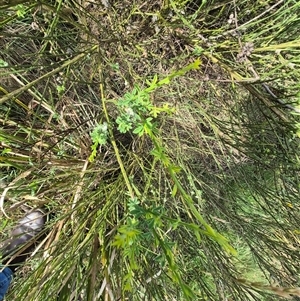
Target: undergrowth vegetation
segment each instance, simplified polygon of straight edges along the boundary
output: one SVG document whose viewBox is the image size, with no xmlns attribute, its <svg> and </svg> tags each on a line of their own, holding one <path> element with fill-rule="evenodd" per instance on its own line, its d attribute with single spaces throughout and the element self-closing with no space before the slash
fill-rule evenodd
<svg viewBox="0 0 300 301">
<path fill-rule="evenodd" d="M 43 208 L 49 217 L 44 236 L 32 257 L 18 273 L 7 300 L 226 300 L 231 301 L 296 299 L 300 296 L 299 281 L 300 244 L 299 211 L 300 67 L 299 0 L 212 1 L 164 0 L 146 1 L 96 1 L 74 0 L 33 1 L 11 0 L 1 2 L 0 104 L 1 230 L 3 237 L 28 208 Z"/>
</svg>

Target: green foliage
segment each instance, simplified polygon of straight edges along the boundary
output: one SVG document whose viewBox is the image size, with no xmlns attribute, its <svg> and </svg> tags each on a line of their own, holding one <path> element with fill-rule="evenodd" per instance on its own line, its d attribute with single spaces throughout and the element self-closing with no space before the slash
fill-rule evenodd
<svg viewBox="0 0 300 301">
<path fill-rule="evenodd" d="M 100 145 L 105 145 L 107 141 L 108 137 L 108 126 L 106 122 L 99 124 L 95 127 L 91 133 L 91 138 L 93 143 L 91 147 L 92 148 L 92 152 L 89 158 L 89 161 L 93 162 L 95 158 L 97 153 L 97 149 L 99 146 Z"/>
<path fill-rule="evenodd" d="M 194 300 L 195 295 L 188 285 L 184 283 L 180 272 L 176 263 L 176 259 L 173 252 L 176 250 L 176 243 L 167 240 L 163 235 L 164 229 L 167 227 L 171 227 L 174 231 L 179 225 L 183 226 L 185 225 L 178 220 L 173 220 L 167 217 L 165 210 L 161 207 L 157 207 L 150 210 L 143 208 L 140 204 L 140 202 L 135 199 L 130 201 L 128 205 L 130 216 L 126 219 L 126 223 L 118 229 L 118 233 L 115 237 L 113 244 L 122 250 L 123 258 L 125 262 L 128 258 L 127 272 L 124 278 L 124 286 L 127 291 L 132 291 L 134 284 L 134 279 L 133 275 L 135 270 L 141 269 L 141 265 L 135 260 L 144 253 L 145 260 L 148 252 L 153 252 L 149 247 L 162 248 L 155 260 L 161 268 L 167 267 L 170 276 L 174 282 L 180 285 L 186 300 Z"/>
<path fill-rule="evenodd" d="M 275 301 L 299 295 L 299 207 L 299 67 L 299 25 L 300 1 L 254 1 L 249 8 L 249 1 L 231 2 L 178 0 L 162 1 L 114 1 L 111 6 L 108 1 L 79 2 L 75 1 L 36 1 L 26 2 L 17 0 L 1 5 L 1 41 L 0 132 L 1 206 L 10 218 L 1 218 L 1 229 L 6 232 L 24 213 L 24 209 L 40 207 L 52 214 L 36 251 L 17 275 L 8 299 L 24 301 L 55 300 L 130 300 L 134 301 L 175 300 L 196 300 Z"/>
<path fill-rule="evenodd" d="M 172 113 L 167 104 L 162 108 L 158 108 L 152 105 L 150 101 L 150 93 L 163 86 L 169 84 L 172 79 L 178 76 L 184 76 L 188 71 L 198 69 L 200 64 L 200 60 L 196 60 L 195 62 L 175 72 L 163 79 L 159 81 L 156 75 L 151 82 L 147 81 L 148 87 L 142 91 L 136 86 L 131 93 L 127 93 L 116 103 L 120 114 L 115 121 L 118 125 L 118 129 L 121 133 L 125 133 L 130 130 L 135 126 L 133 133 L 140 135 L 147 134 L 155 145 L 155 149 L 151 152 L 153 156 L 165 166 L 175 184 L 173 190 L 174 197 L 178 189 L 180 191 L 189 208 L 193 213 L 196 219 L 205 227 L 206 231 L 199 230 L 194 232 L 200 242 L 200 233 L 208 236 L 217 242 L 228 252 L 236 255 L 236 251 L 230 245 L 227 239 L 213 229 L 206 223 L 201 215 L 193 205 L 193 200 L 183 188 L 179 182 L 176 175 L 180 171 L 180 167 L 171 164 L 171 160 L 165 153 L 164 148 L 156 137 L 158 133 L 156 126 L 152 122 L 153 118 L 146 115 L 151 115 L 156 117 L 163 112 Z M 130 252 L 130 247 L 139 231 L 133 227 L 136 221 L 130 219 L 125 226 L 121 227 L 114 243 L 117 247 L 122 247 L 124 254 L 130 254 L 130 259 L 135 257 Z M 175 268 L 173 257 L 170 256 L 171 250 L 166 248 L 164 244 L 164 240 L 161 240 L 153 228 L 153 234 L 158 240 L 160 245 L 165 252 L 166 260 L 169 264 L 169 268 L 172 273 L 175 282 L 180 284 L 186 298 L 194 297 L 194 295 L 182 281 L 178 273 Z M 129 260 L 129 265 L 131 269 L 125 277 L 131 280 L 132 270 L 139 268 L 134 261 Z M 127 283 L 125 287 L 131 287 L 131 284 Z M 131 251 L 135 249 L 132 246 Z"/>
<path fill-rule="evenodd" d="M 162 108 L 157 108 L 151 104 L 149 91 L 145 89 L 143 90 L 136 86 L 131 93 L 126 93 L 123 98 L 119 99 L 116 104 L 118 109 L 119 115 L 116 120 L 117 126 L 118 124 L 118 129 L 121 133 L 125 133 L 133 129 L 133 133 L 137 134 L 141 137 L 148 127 L 154 129 L 154 126 L 151 122 L 153 118 L 147 116 L 151 115 L 155 115 L 156 118 L 159 113 L 165 112 L 169 113 L 172 111 L 166 105 Z"/>
<path fill-rule="evenodd" d="M 26 8 L 23 4 L 19 4 L 15 6 L 17 16 L 20 18 L 24 18 L 24 17 L 26 13 Z"/>
<path fill-rule="evenodd" d="M 55 88 L 57 88 L 57 91 L 59 95 L 62 95 L 65 91 L 65 86 L 63 85 L 59 85 Z"/>
<path fill-rule="evenodd" d="M 1 59 L 0 60 L 0 68 L 7 67 L 8 65 L 8 63 Z"/>
<path fill-rule="evenodd" d="M 149 87 L 142 89 L 137 86 L 133 89 L 131 93 L 127 93 L 120 99 L 116 103 L 119 114 L 116 120 L 118 126 L 118 130 L 122 133 L 125 133 L 133 129 L 133 133 L 141 136 L 144 134 L 150 134 L 156 132 L 156 125 L 152 122 L 153 118 L 157 118 L 159 114 L 164 113 L 170 114 L 175 112 L 175 108 L 169 108 L 169 104 L 164 104 L 163 107 L 157 107 L 152 104 L 150 98 L 150 94 L 159 88 L 170 83 L 171 80 L 176 77 L 185 75 L 189 71 L 198 69 L 200 65 L 200 60 L 196 60 L 195 62 L 177 71 L 173 72 L 162 80 L 158 80 L 158 75 L 154 76 L 152 81 L 146 81 Z"/>
</svg>

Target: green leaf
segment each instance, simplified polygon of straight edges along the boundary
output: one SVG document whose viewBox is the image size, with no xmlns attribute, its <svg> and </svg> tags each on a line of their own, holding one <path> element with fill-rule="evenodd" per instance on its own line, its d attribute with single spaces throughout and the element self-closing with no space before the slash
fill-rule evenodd
<svg viewBox="0 0 300 301">
<path fill-rule="evenodd" d="M 121 133 L 125 133 L 132 129 L 132 122 L 130 118 L 131 117 L 125 114 L 122 114 L 117 117 L 116 122 L 118 125 L 118 129 Z"/>
<path fill-rule="evenodd" d="M 158 82 L 158 86 L 161 86 L 166 85 L 170 83 L 170 79 L 171 78 L 167 77 L 163 79 Z"/>
<path fill-rule="evenodd" d="M 9 64 L 5 61 L 1 59 L 0 60 L 0 68 L 3 67 L 7 67 L 8 65 Z"/>
<path fill-rule="evenodd" d="M 4 148 L 1 153 L 1 155 L 3 155 L 11 152 L 13 150 L 10 148 Z"/>
<path fill-rule="evenodd" d="M 172 194 L 172 197 L 176 197 L 174 196 L 176 195 L 178 188 L 176 184 L 173 186 L 172 192 L 171 196 Z"/>
<path fill-rule="evenodd" d="M 105 121 L 103 124 L 98 124 L 93 130 L 91 134 L 91 138 L 94 144 L 95 143 L 102 145 L 106 144 L 108 135 L 108 131 L 107 124 Z"/>
<path fill-rule="evenodd" d="M 142 136 L 144 133 L 144 126 L 143 125 L 139 125 L 139 126 L 135 128 L 133 132 L 135 134 L 139 134 L 137 135 Z"/>
</svg>

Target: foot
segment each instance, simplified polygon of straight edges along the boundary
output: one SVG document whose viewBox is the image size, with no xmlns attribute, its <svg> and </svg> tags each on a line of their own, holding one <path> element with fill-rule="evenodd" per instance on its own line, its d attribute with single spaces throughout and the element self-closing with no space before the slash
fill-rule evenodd
<svg viewBox="0 0 300 301">
<path fill-rule="evenodd" d="M 28 251 L 34 242 L 34 238 L 38 235 L 44 226 L 46 220 L 45 216 L 43 212 L 39 210 L 36 210 L 29 213 L 19 221 L 17 226 L 13 229 L 8 240 L 4 244 L 3 252 L 3 256 L 6 257 L 6 261 L 9 267 L 13 270 L 21 263 L 25 260 L 28 255 Z"/>
</svg>

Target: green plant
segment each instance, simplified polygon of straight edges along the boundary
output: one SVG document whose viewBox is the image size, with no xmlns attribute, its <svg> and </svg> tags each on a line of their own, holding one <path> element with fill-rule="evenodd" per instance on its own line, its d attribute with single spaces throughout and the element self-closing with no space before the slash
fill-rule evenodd
<svg viewBox="0 0 300 301">
<path fill-rule="evenodd" d="M 91 133 L 91 138 L 93 143 L 91 147 L 92 148 L 92 152 L 89 158 L 90 162 L 94 160 L 97 153 L 97 149 L 99 145 L 105 145 L 107 141 L 108 137 L 108 126 L 106 122 L 99 124 L 95 127 Z"/>
<path fill-rule="evenodd" d="M 24 18 L 24 17 L 26 13 L 26 8 L 23 4 L 19 4 L 15 6 L 16 13 L 19 18 Z"/>
<path fill-rule="evenodd" d="M 0 167 L 7 186 L 1 207 L 9 218 L 6 230 L 17 220 L 24 206 L 43 207 L 52 214 L 43 240 L 25 267 L 15 278 L 16 284 L 7 298 L 21 300 L 89 300 L 229 300 L 274 301 L 298 294 L 299 246 L 299 144 L 297 107 L 299 99 L 299 41 L 298 37 L 300 4 L 296 1 L 258 1 L 250 2 L 206 1 L 113 1 L 112 6 L 106 1 L 28 1 L 14 0 L 0 6 L 1 45 L 0 130 L 2 153 L 0 157 Z"/>
</svg>

